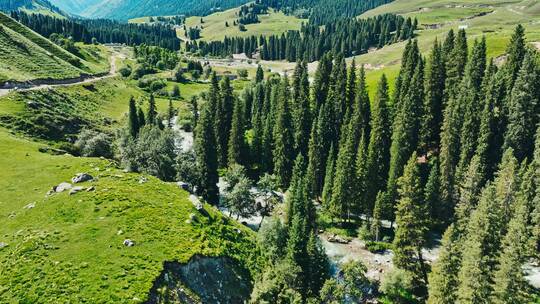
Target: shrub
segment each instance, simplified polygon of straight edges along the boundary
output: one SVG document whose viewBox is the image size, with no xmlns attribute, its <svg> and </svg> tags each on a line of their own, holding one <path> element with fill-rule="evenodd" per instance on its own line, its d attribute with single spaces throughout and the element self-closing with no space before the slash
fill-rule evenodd
<svg viewBox="0 0 540 304">
<path fill-rule="evenodd" d="M 359 228 L 358 229 L 357 234 L 359 238 L 366 241 L 370 241 L 373 240 L 373 236 L 367 222 L 366 222 Z"/>
<path fill-rule="evenodd" d="M 155 79 L 151 82 L 150 86 L 150 90 L 154 92 L 156 92 L 160 90 L 166 86 L 166 84 L 163 80 Z"/>
<path fill-rule="evenodd" d="M 131 75 L 132 71 L 131 67 L 129 66 L 124 66 L 119 70 L 119 74 L 120 73 L 122 77 L 129 77 Z"/>
<path fill-rule="evenodd" d="M 395 269 L 385 275 L 383 278 L 380 286 L 378 290 L 384 294 L 386 299 L 391 303 L 416 303 L 414 297 L 411 292 L 413 286 L 411 276 L 404 271 L 400 269 Z"/>
<path fill-rule="evenodd" d="M 241 69 L 237 71 L 237 75 L 241 78 L 247 78 L 248 76 L 249 75 L 247 70 L 245 69 Z"/>
<path fill-rule="evenodd" d="M 91 130 L 85 128 L 80 134 L 76 142 L 75 141 L 75 146 L 80 152 L 81 156 L 92 157 L 101 157 L 112 158 L 113 154 L 111 144 L 111 138 L 105 134 Z"/>
<path fill-rule="evenodd" d="M 373 253 L 382 253 L 393 248 L 391 243 L 380 242 L 372 241 L 368 241 L 365 246 L 367 250 Z"/>
<path fill-rule="evenodd" d="M 176 154 L 175 139 L 174 132 L 168 128 L 161 130 L 158 126 L 152 125 L 146 125 L 141 129 L 137 138 L 132 138 L 129 132 L 125 132 L 120 138 L 119 143 L 119 147 L 122 164 L 127 170 L 146 173 L 157 177 L 165 181 L 171 181 L 175 179 L 176 175 L 175 168 Z"/>
</svg>

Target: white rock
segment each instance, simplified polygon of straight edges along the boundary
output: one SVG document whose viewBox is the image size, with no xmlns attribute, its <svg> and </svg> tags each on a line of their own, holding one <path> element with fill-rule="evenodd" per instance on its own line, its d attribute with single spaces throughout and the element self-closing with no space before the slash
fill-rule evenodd
<svg viewBox="0 0 540 304">
<path fill-rule="evenodd" d="M 58 193 L 62 192 L 66 190 L 68 190 L 72 188 L 72 185 L 70 183 L 62 182 L 57 186 L 55 187 L 55 191 Z"/>
<path fill-rule="evenodd" d="M 129 247 L 131 247 L 135 245 L 134 241 L 130 240 L 131 239 L 127 239 L 123 241 L 123 245 Z"/>
<path fill-rule="evenodd" d="M 76 193 L 81 191 L 85 189 L 84 188 L 80 186 L 75 186 L 77 187 L 73 187 L 69 192 L 70 195 L 76 194 Z"/>
</svg>

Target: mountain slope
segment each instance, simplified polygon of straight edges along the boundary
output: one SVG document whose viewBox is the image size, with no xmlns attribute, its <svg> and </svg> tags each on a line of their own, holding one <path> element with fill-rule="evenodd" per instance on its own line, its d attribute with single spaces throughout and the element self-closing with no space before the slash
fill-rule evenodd
<svg viewBox="0 0 540 304">
<path fill-rule="evenodd" d="M 68 12 L 72 14 L 79 15 L 81 14 L 88 8 L 98 4 L 104 1 L 100 0 L 51 0 L 52 3 L 64 11 Z"/>
<path fill-rule="evenodd" d="M 7 81 L 25 81 L 39 79 L 62 79 L 79 77 L 84 74 L 93 74 L 92 64 L 70 53 L 4 14 L 0 12 L 0 48 L 4 51 L 0 53 L 0 83 Z"/>
<path fill-rule="evenodd" d="M 247 0 L 146 0 L 78 0 L 74 2 L 66 0 L 53 0 L 53 3 L 65 9 L 69 12 L 79 14 L 85 17 L 92 18 L 107 18 L 123 20 L 146 16 L 185 15 L 206 15 L 210 13 L 236 7 L 249 1 Z"/>
<path fill-rule="evenodd" d="M 200 214 L 188 199 L 188 194 L 173 184 L 164 183 L 152 177 L 142 177 L 137 174 L 127 174 L 115 168 L 113 164 L 97 159 L 66 156 L 54 156 L 38 151 L 44 146 L 14 137 L 0 127 L 0 148 L 4 156 L 0 160 L 0 217 L 3 221 L 0 230 L 0 303 L 137 303 L 145 301 L 150 295 L 150 291 L 167 261 L 186 263 L 195 255 L 232 257 L 245 272 L 249 268 L 254 238 L 252 232 L 238 224 L 226 221 L 214 208 L 206 206 L 207 216 Z M 45 195 L 52 186 L 69 180 L 80 171 L 90 173 L 96 180 L 77 184 L 85 188 L 94 187 L 94 191 L 84 191 L 71 195 L 66 192 Z M 136 244 L 130 248 L 122 243 L 128 238 Z"/>
<path fill-rule="evenodd" d="M 0 2 L 0 10 L 8 13 L 12 11 L 20 10 L 24 11 L 28 13 L 37 13 L 59 17 L 64 17 L 66 14 L 57 7 L 52 4 L 47 0 L 4 0 Z"/>
</svg>

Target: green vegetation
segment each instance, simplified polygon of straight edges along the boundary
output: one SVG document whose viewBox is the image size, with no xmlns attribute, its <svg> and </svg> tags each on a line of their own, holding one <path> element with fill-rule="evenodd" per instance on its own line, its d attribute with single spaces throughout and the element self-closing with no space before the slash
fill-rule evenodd
<svg viewBox="0 0 540 304">
<path fill-rule="evenodd" d="M 1 129 L 0 134 L 0 148 L 5 155 L 0 162 L 2 173 L 0 199 L 0 215 L 4 220 L 0 228 L 1 242 L 9 244 L 0 250 L 0 262 L 3 266 L 0 272 L 0 298 L 31 302 L 40 301 L 47 303 L 88 301 L 93 302 L 139 302 L 145 300 L 154 281 L 161 272 L 164 261 L 186 262 L 195 254 L 210 256 L 230 256 L 248 270 L 256 270 L 255 253 L 252 249 L 254 238 L 252 232 L 225 219 L 209 206 L 205 207 L 209 214 L 207 217 L 197 212 L 187 197 L 186 193 L 173 184 L 168 184 L 147 176 L 147 182 L 140 183 L 142 176 L 135 174 L 125 174 L 109 162 L 96 159 L 67 156 L 53 156 L 37 151 L 42 145 L 16 138 Z M 53 186 L 70 179 L 78 172 L 87 172 L 96 177 L 94 181 L 80 184 L 84 187 L 95 187 L 94 191 L 70 195 L 66 192 L 45 196 L 46 192 Z M 122 244 L 126 238 L 135 241 L 135 246 L 127 247 Z M 189 221 L 191 213 L 196 217 Z"/>
<path fill-rule="evenodd" d="M 37 79 L 59 79 L 74 78 L 86 74 L 102 73 L 108 70 L 108 58 L 104 48 L 93 47 L 81 47 L 81 58 L 70 53 L 10 18 L 2 13 L 0 13 L 0 46 L 3 51 L 0 55 L 0 82 L 11 81 L 25 81 Z"/>
<path fill-rule="evenodd" d="M 267 36 L 280 34 L 290 30 L 299 30 L 302 22 L 307 21 L 293 16 L 288 16 L 281 12 L 277 12 L 271 9 L 269 10 L 268 14 L 263 15 L 259 15 L 259 23 L 245 25 L 246 31 L 241 31 L 238 26 L 233 25 L 238 18 L 237 14 L 241 9 L 235 8 L 223 12 L 219 12 L 203 17 L 196 16 L 187 18 L 185 24 L 186 28 L 202 27 L 201 35 L 201 39 L 205 41 L 220 41 L 227 37 L 248 37 L 252 35 L 258 36 L 262 35 Z M 178 29 L 178 35 L 183 39 L 187 39 L 183 29 Z M 226 27 L 226 22 L 230 26 Z M 202 19 L 204 23 L 200 23 Z"/>
</svg>

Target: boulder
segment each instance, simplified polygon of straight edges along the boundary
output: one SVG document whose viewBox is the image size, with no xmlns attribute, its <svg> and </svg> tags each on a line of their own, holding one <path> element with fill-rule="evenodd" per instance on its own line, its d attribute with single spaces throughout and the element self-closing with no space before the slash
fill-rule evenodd
<svg viewBox="0 0 540 304">
<path fill-rule="evenodd" d="M 350 241 L 350 240 L 343 238 L 338 235 L 332 235 L 328 237 L 328 241 L 334 243 L 344 244 L 348 244 Z"/>
<path fill-rule="evenodd" d="M 79 183 L 88 181 L 93 180 L 93 177 L 90 175 L 86 173 L 79 173 L 74 177 L 72 178 L 72 182 L 75 183 Z"/>
<path fill-rule="evenodd" d="M 8 246 L 8 244 L 4 242 L 0 242 L 0 249 Z"/>
<path fill-rule="evenodd" d="M 123 241 L 123 245 L 129 247 L 131 247 L 135 245 L 135 242 L 129 239 L 127 239 Z"/>
<path fill-rule="evenodd" d="M 90 192 L 95 191 L 95 187 L 93 186 L 89 187 L 86 189 L 86 192 Z"/>
<path fill-rule="evenodd" d="M 75 186 L 77 187 L 73 187 L 69 192 L 70 195 L 76 194 L 76 193 L 84 190 L 84 188 L 80 186 Z"/>
<path fill-rule="evenodd" d="M 178 187 L 186 191 L 191 192 L 191 188 L 190 184 L 185 182 L 180 181 L 178 182 L 177 183 Z"/>
<path fill-rule="evenodd" d="M 148 180 L 146 177 L 142 176 L 140 176 L 139 180 L 139 184 L 143 184 L 147 182 Z"/>
<path fill-rule="evenodd" d="M 54 187 L 55 192 L 59 193 L 70 189 L 72 188 L 72 185 L 69 183 L 63 182 L 58 185 L 59 186 Z"/>
</svg>

